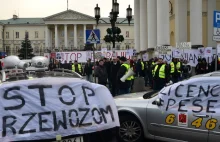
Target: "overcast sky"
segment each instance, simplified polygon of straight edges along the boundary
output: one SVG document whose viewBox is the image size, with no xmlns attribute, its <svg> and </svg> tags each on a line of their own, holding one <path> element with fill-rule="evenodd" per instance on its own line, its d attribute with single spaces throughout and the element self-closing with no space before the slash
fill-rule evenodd
<svg viewBox="0 0 220 142">
<path fill-rule="evenodd" d="M 12 17 L 13 14 L 17 14 L 17 16 L 19 12 L 19 17 L 23 18 L 46 17 L 66 10 L 67 8 L 67 0 L 0 0 L 0 18 L 1 20 L 13 18 Z M 105 17 L 109 16 L 109 13 L 112 7 L 111 4 L 112 4 L 112 0 L 69 0 L 69 9 L 70 9 L 92 16 L 94 16 L 94 8 L 98 2 L 100 9 L 101 7 L 101 17 Z M 120 12 L 119 16 L 121 17 L 125 17 L 126 15 L 126 9 L 130 3 L 134 13 L 134 0 L 117 0 L 120 5 Z"/>
</svg>

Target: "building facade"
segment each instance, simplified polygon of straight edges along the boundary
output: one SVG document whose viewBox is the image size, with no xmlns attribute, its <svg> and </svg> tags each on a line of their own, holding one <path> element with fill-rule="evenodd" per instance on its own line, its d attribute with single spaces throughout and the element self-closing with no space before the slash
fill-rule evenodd
<svg viewBox="0 0 220 142">
<path fill-rule="evenodd" d="M 129 27 L 128 22 L 125 18 L 118 18 L 118 22 L 116 26 L 120 27 L 125 40 L 121 43 L 116 43 L 116 49 L 126 50 L 124 49 L 134 48 L 137 52 L 141 51 L 145 52 L 147 50 L 159 45 L 170 45 L 175 47 L 176 43 L 185 42 L 191 42 L 193 46 L 209 46 L 214 47 L 216 46 L 216 42 L 212 40 L 213 30 L 213 10 L 220 10 L 220 0 L 134 0 L 134 16 Z M 100 29 L 101 34 L 101 43 L 96 45 L 96 49 L 99 50 L 103 47 L 107 47 L 110 51 L 112 44 L 103 42 L 103 37 L 107 34 L 106 29 L 112 27 L 108 18 L 102 18 L 97 26 L 94 17 L 71 10 L 67 10 L 44 18 L 21 18 L 14 15 L 12 19 L 4 20 L 0 20 L 0 45 L 0 51 L 5 51 L 9 54 L 18 54 L 18 51 L 21 47 L 21 43 L 24 39 L 26 31 L 34 49 L 34 54 L 38 55 L 48 51 L 63 51 L 84 50 L 85 44 L 85 29 Z"/>
<path fill-rule="evenodd" d="M 9 55 L 14 55 L 18 54 L 18 50 L 21 48 L 21 44 L 25 37 L 25 33 L 27 33 L 30 41 L 34 50 L 34 55 L 41 55 L 45 52 L 50 51 L 65 51 L 84 50 L 86 39 L 85 31 L 93 29 L 100 29 L 101 43 L 96 45 L 97 50 L 99 50 L 103 47 L 110 49 L 112 45 L 104 42 L 104 36 L 107 34 L 106 29 L 112 27 L 108 18 L 102 18 L 97 26 L 96 20 L 91 16 L 71 10 L 67 10 L 44 18 L 20 18 L 14 14 L 12 19 L 4 20 L 0 20 L 0 32 L 2 33 L 0 36 L 0 51 L 5 51 Z M 121 28 L 122 33 L 125 39 L 123 43 L 116 43 L 116 49 L 125 49 L 134 48 L 133 21 L 130 27 L 125 18 L 119 18 L 116 25 Z"/>
<path fill-rule="evenodd" d="M 220 10 L 220 0 L 134 0 L 134 14 L 136 18 L 134 20 L 135 26 L 134 24 L 135 37 L 139 37 L 135 39 L 135 50 L 145 52 L 149 49 L 152 49 L 156 46 L 167 45 L 176 46 L 176 43 L 185 42 L 191 42 L 193 47 L 202 47 L 200 46 L 208 47 L 216 47 L 216 42 L 212 40 L 213 36 L 213 14 L 214 10 Z"/>
</svg>

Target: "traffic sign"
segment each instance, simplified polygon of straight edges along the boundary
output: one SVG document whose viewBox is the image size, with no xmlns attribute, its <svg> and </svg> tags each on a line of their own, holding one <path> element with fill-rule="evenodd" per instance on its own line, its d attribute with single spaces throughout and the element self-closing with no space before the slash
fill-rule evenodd
<svg viewBox="0 0 220 142">
<path fill-rule="evenodd" d="M 98 29 L 94 29 L 96 30 L 86 30 L 86 44 L 90 44 L 94 43 L 95 44 L 100 43 L 100 30 Z"/>
<path fill-rule="evenodd" d="M 213 24 L 213 29 L 214 27 L 213 34 L 213 40 L 216 41 L 220 41 L 220 11 L 214 11 Z"/>
</svg>

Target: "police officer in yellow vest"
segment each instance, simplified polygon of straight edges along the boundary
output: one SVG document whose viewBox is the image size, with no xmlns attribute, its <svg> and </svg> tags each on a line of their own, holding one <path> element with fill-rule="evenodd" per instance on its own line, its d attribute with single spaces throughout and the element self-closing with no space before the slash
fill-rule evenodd
<svg viewBox="0 0 220 142">
<path fill-rule="evenodd" d="M 178 83 L 176 82 L 180 81 L 181 69 L 181 64 L 178 60 L 177 58 L 173 58 L 171 63 L 170 64 L 170 72 L 171 78 L 173 83 Z"/>
<path fill-rule="evenodd" d="M 161 58 L 159 58 L 156 65 L 154 69 L 153 76 L 154 80 L 153 87 L 154 90 L 158 90 L 158 91 L 162 89 L 166 84 L 167 82 L 168 72 L 166 64 L 165 64 Z"/>
<path fill-rule="evenodd" d="M 75 59 L 74 65 L 73 63 L 72 68 L 72 72 L 76 72 L 80 74 L 81 76 L 82 74 L 82 66 L 79 64 L 78 63 Z"/>
<path fill-rule="evenodd" d="M 127 63 L 127 59 L 125 57 L 121 57 L 120 59 L 121 65 L 119 69 L 117 77 L 118 83 L 119 87 L 118 85 L 119 91 L 119 95 L 126 94 L 130 93 L 131 82 L 132 78 L 131 76 L 126 79 L 125 82 L 122 82 L 120 79 L 129 71 L 130 67 L 129 63 Z"/>
</svg>

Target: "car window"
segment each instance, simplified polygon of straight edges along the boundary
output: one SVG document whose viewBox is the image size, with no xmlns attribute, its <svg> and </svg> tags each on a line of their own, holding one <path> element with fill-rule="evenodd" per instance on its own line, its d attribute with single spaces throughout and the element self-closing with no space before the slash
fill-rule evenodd
<svg viewBox="0 0 220 142">
<path fill-rule="evenodd" d="M 211 74 L 210 76 L 220 76 L 220 73 L 213 73 L 215 74 Z"/>
<path fill-rule="evenodd" d="M 143 98 L 146 99 L 150 99 L 158 95 L 158 91 L 152 91 L 150 92 L 149 92 L 145 94 L 144 94 Z"/>
</svg>

